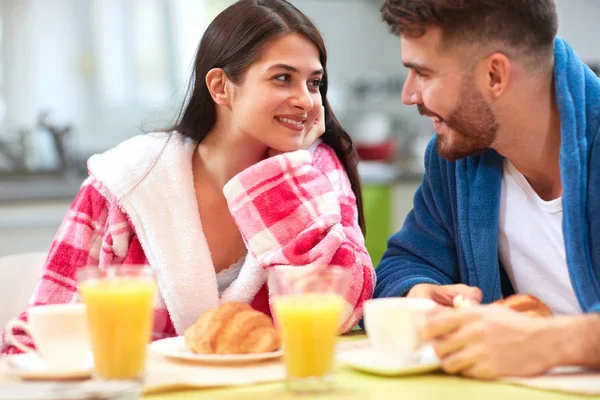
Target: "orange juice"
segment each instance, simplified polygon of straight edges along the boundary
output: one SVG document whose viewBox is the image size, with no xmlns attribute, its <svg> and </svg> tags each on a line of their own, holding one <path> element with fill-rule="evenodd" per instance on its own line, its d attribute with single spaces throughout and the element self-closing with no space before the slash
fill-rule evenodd
<svg viewBox="0 0 600 400">
<path fill-rule="evenodd" d="M 151 331 L 153 319 L 153 302 L 156 289 L 154 281 L 150 278 L 138 277 L 117 277 L 113 278 L 86 281 L 81 283 L 79 289 L 87 308 L 88 326 L 94 354 L 95 368 L 98 375 L 105 379 L 131 379 L 140 378 L 144 372 L 147 346 L 151 338 Z"/>
<path fill-rule="evenodd" d="M 285 295 L 275 298 L 274 307 L 277 323 L 282 337 L 285 354 L 284 355 L 288 377 L 295 378 L 302 378 L 327 375 L 331 370 L 336 339 L 340 326 L 344 300 L 339 295 L 331 293 L 309 293 Z"/>
</svg>

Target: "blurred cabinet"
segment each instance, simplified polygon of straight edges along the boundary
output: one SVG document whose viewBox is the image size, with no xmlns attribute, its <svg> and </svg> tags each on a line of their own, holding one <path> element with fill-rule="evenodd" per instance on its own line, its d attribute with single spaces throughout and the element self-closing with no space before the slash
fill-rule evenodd
<svg viewBox="0 0 600 400">
<path fill-rule="evenodd" d="M 26 252 L 48 251 L 60 225 L 71 204 L 72 198 L 62 201 L 31 203 L 10 203 L 0 204 L 0 256 Z"/>
<path fill-rule="evenodd" d="M 390 235 L 398 231 L 402 226 L 407 214 L 412 210 L 414 193 L 420 184 L 419 180 L 410 180 L 406 181 L 399 181 L 388 184 L 363 184 L 362 188 L 363 206 L 367 228 L 366 245 L 375 268 L 378 264 L 383 254 L 387 248 L 387 241 Z"/>
<path fill-rule="evenodd" d="M 367 249 L 371 257 L 374 266 L 376 266 L 386 249 L 386 241 L 392 231 L 392 186 L 386 185 L 363 185 L 363 190 L 362 194 L 363 200 L 363 207 L 367 231 L 365 239 Z"/>
</svg>

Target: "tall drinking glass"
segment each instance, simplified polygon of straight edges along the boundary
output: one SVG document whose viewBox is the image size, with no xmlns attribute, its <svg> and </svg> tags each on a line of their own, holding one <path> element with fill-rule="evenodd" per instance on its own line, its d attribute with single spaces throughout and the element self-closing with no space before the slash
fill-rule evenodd
<svg viewBox="0 0 600 400">
<path fill-rule="evenodd" d="M 145 372 L 146 350 L 151 338 L 151 332 L 153 321 L 153 309 L 156 286 L 152 271 L 149 266 L 122 265 L 103 268 L 93 267 L 84 268 L 78 272 L 79 291 L 86 306 L 88 327 L 93 351 L 96 376 L 104 380 L 127 380 L 142 381 Z"/>
<path fill-rule="evenodd" d="M 286 383 L 289 390 L 296 393 L 330 391 L 333 387 L 333 369 L 334 351 L 336 340 L 348 304 L 344 299 L 352 272 L 347 268 L 328 266 L 282 266 L 273 268 L 270 273 L 269 284 L 274 296 L 274 310 L 276 323 L 282 338 L 286 371 Z"/>
</svg>

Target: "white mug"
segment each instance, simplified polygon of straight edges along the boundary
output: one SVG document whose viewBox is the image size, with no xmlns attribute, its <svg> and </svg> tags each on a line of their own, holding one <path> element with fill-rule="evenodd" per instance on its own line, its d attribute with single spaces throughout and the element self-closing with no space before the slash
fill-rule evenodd
<svg viewBox="0 0 600 400">
<path fill-rule="evenodd" d="M 383 298 L 367 300 L 364 304 L 364 321 L 367 334 L 374 350 L 379 357 L 393 362 L 404 363 L 414 361 L 417 352 L 423 344 L 421 333 L 424 324 L 427 311 L 436 307 L 436 303 L 431 300 L 414 298 L 398 298 Z"/>
<path fill-rule="evenodd" d="M 84 364 L 85 359 L 91 349 L 87 325 L 85 305 L 80 303 L 67 304 L 47 305 L 32 307 L 27 311 L 28 323 L 18 319 L 11 320 L 6 327 L 6 340 L 20 350 L 29 353 L 36 353 L 46 364 L 48 368 L 59 369 L 81 368 Z M 31 338 L 37 349 L 28 346 L 21 342 L 12 332 L 14 328 L 20 328 Z"/>
</svg>

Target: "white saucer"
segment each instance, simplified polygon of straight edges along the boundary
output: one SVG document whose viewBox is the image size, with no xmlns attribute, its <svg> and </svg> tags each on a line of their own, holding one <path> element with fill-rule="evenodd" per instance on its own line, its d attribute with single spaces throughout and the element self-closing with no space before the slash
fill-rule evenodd
<svg viewBox="0 0 600 400">
<path fill-rule="evenodd" d="M 247 354 L 197 354 L 188 349 L 185 345 L 185 341 L 183 336 L 180 336 L 158 340 L 150 344 L 151 351 L 157 354 L 168 357 L 189 361 L 214 364 L 238 364 L 247 363 L 277 358 L 283 354 L 282 350 L 271 352 Z"/>
<path fill-rule="evenodd" d="M 85 380 L 83 381 L 57 381 L 4 383 L 0 385 L 0 399 L 25 400 L 87 400 L 110 399 L 138 399 L 140 395 L 140 385 L 134 382 L 122 381 L 111 381 Z"/>
<path fill-rule="evenodd" d="M 48 368 L 45 362 L 39 358 L 38 354 L 32 353 L 20 354 L 7 357 L 7 363 L 10 372 L 18 375 L 21 379 L 28 380 L 66 380 L 85 379 L 91 377 L 93 370 L 93 356 L 91 351 L 80 368 L 59 369 L 61 370 Z"/>
<path fill-rule="evenodd" d="M 374 352 L 370 346 L 363 348 L 349 351 L 339 352 L 336 357 L 348 366 L 361 371 L 380 375 L 391 376 L 410 375 L 424 373 L 434 371 L 440 368 L 440 363 L 432 346 L 425 347 L 420 353 L 415 356 L 414 361 L 402 362 L 401 363 L 383 358 Z"/>
</svg>

